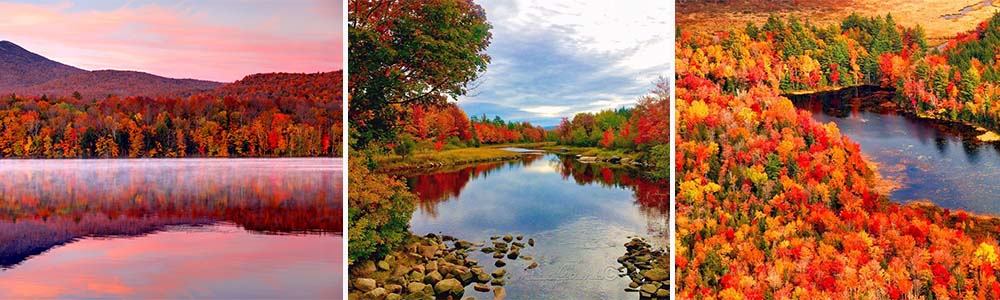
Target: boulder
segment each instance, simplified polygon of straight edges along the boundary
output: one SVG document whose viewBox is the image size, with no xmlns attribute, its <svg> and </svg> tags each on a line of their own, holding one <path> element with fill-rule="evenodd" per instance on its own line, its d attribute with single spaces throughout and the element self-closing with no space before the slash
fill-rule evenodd
<svg viewBox="0 0 1000 300">
<path fill-rule="evenodd" d="M 505 269 L 501 268 L 498 269 L 492 272 L 492 276 L 495 278 L 499 278 L 503 277 L 506 273 Z"/>
<path fill-rule="evenodd" d="M 424 282 L 430 284 L 434 284 L 442 280 L 443 276 L 438 272 L 434 271 L 427 274 L 424 279 Z"/>
<path fill-rule="evenodd" d="M 355 280 L 354 287 L 359 290 L 363 292 L 368 292 L 374 290 L 377 286 L 376 287 L 376 282 L 374 279 L 368 278 L 359 278 Z"/>
<path fill-rule="evenodd" d="M 653 281 L 657 281 L 661 282 L 669 280 L 669 273 L 666 269 L 660 268 L 654 268 L 648 270 L 642 271 L 641 274 L 647 279 Z"/>
<path fill-rule="evenodd" d="M 426 286 L 424 283 L 416 282 L 412 282 L 407 285 L 407 291 L 410 293 L 416 293 L 422 291 L 423 291 Z"/>
<path fill-rule="evenodd" d="M 381 299 L 381 298 L 386 296 L 387 292 L 384 288 L 376 288 L 366 293 L 367 296 L 372 298 L 375 299 Z"/>
<path fill-rule="evenodd" d="M 391 269 L 390 264 L 385 260 L 381 260 L 383 261 L 379 261 L 377 264 L 379 270 L 387 271 Z"/>
<path fill-rule="evenodd" d="M 434 290 L 436 295 L 443 296 L 447 296 L 449 295 L 459 299 L 464 293 L 464 287 L 461 282 L 457 280 L 452 278 L 453 279 L 445 279 L 440 281 L 434 285 Z"/>
<path fill-rule="evenodd" d="M 645 284 L 641 286 L 640 291 L 652 295 L 656 293 L 657 289 L 658 289 L 656 285 L 650 284 Z"/>
<path fill-rule="evenodd" d="M 476 283 L 473 288 L 474 288 L 474 290 L 481 292 L 489 292 L 490 290 L 490 289 L 486 284 L 480 283 Z"/>
</svg>

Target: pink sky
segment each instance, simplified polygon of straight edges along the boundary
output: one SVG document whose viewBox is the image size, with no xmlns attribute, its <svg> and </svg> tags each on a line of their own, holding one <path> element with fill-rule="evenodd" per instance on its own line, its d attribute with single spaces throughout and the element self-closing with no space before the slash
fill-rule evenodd
<svg viewBox="0 0 1000 300">
<path fill-rule="evenodd" d="M 247 0 L 185 1 L 144 1 L 140 4 L 123 1 L 100 0 L 79 2 L 22 3 L 0 2 L 0 10 L 5 14 L 0 20 L 0 40 L 8 40 L 29 50 L 53 60 L 88 70 L 116 69 L 141 71 L 174 78 L 191 78 L 231 82 L 253 73 L 272 72 L 314 72 L 338 70 L 342 68 L 342 5 L 340 0 L 304 0 L 282 1 Z"/>
</svg>

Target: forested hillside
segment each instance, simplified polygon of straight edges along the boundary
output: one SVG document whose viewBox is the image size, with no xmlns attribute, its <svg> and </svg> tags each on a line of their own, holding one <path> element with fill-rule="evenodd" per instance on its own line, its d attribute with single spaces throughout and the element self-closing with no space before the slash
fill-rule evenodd
<svg viewBox="0 0 1000 300">
<path fill-rule="evenodd" d="M 340 84 L 341 72 L 310 74 L 260 74 L 221 88 L 216 93 L 202 93 L 187 97 L 124 97 L 112 96 L 94 101 L 80 97 L 25 97 L 12 94 L 0 97 L 0 151 L 2 157 L 36 158 L 203 157 L 339 156 L 341 129 L 341 93 Z"/>
</svg>

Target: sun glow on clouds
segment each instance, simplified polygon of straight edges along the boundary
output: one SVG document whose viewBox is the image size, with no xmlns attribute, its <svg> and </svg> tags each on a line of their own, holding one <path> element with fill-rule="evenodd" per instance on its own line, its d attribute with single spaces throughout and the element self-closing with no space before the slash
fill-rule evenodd
<svg viewBox="0 0 1000 300">
<path fill-rule="evenodd" d="M 572 117 L 574 113 L 610 109 L 633 105 L 639 97 L 651 90 L 658 78 L 668 76 L 673 49 L 670 45 L 674 33 L 670 26 L 673 9 L 673 2 L 656 0 L 627 2 L 567 0 L 542 1 L 512 0 L 508 1 L 482 1 L 489 20 L 494 27 L 492 44 L 486 52 L 494 58 L 470 97 L 463 97 L 458 103 L 472 115 L 497 114 L 507 119 L 529 121 L 542 125 L 555 125 L 561 117 Z"/>
<path fill-rule="evenodd" d="M 217 1 L 213 2 L 157 1 L 137 3 L 121 1 L 89 1 L 77 3 L 62 2 L 45 4 L 0 2 L 0 10 L 6 14 L 0 21 L 0 39 L 9 40 L 25 48 L 54 60 L 89 70 L 106 69 L 137 70 L 170 77 L 233 81 L 253 73 L 268 72 L 315 72 L 342 69 L 341 1 L 305 0 L 294 2 L 262 1 Z"/>
</svg>

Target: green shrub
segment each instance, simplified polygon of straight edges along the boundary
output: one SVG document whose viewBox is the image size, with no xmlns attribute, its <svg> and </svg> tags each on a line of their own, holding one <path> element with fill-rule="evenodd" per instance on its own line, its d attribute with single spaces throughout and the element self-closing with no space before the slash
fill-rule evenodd
<svg viewBox="0 0 1000 300">
<path fill-rule="evenodd" d="M 372 259 L 377 260 L 383 258 L 386 254 L 402 245 L 410 235 L 408 224 L 414 211 L 416 198 L 408 189 L 404 182 L 388 175 L 371 172 L 368 166 L 363 163 L 368 160 L 358 151 L 350 152 L 348 212 L 349 220 L 348 236 L 349 242 L 349 259 L 353 261 L 360 259 Z"/>
</svg>

